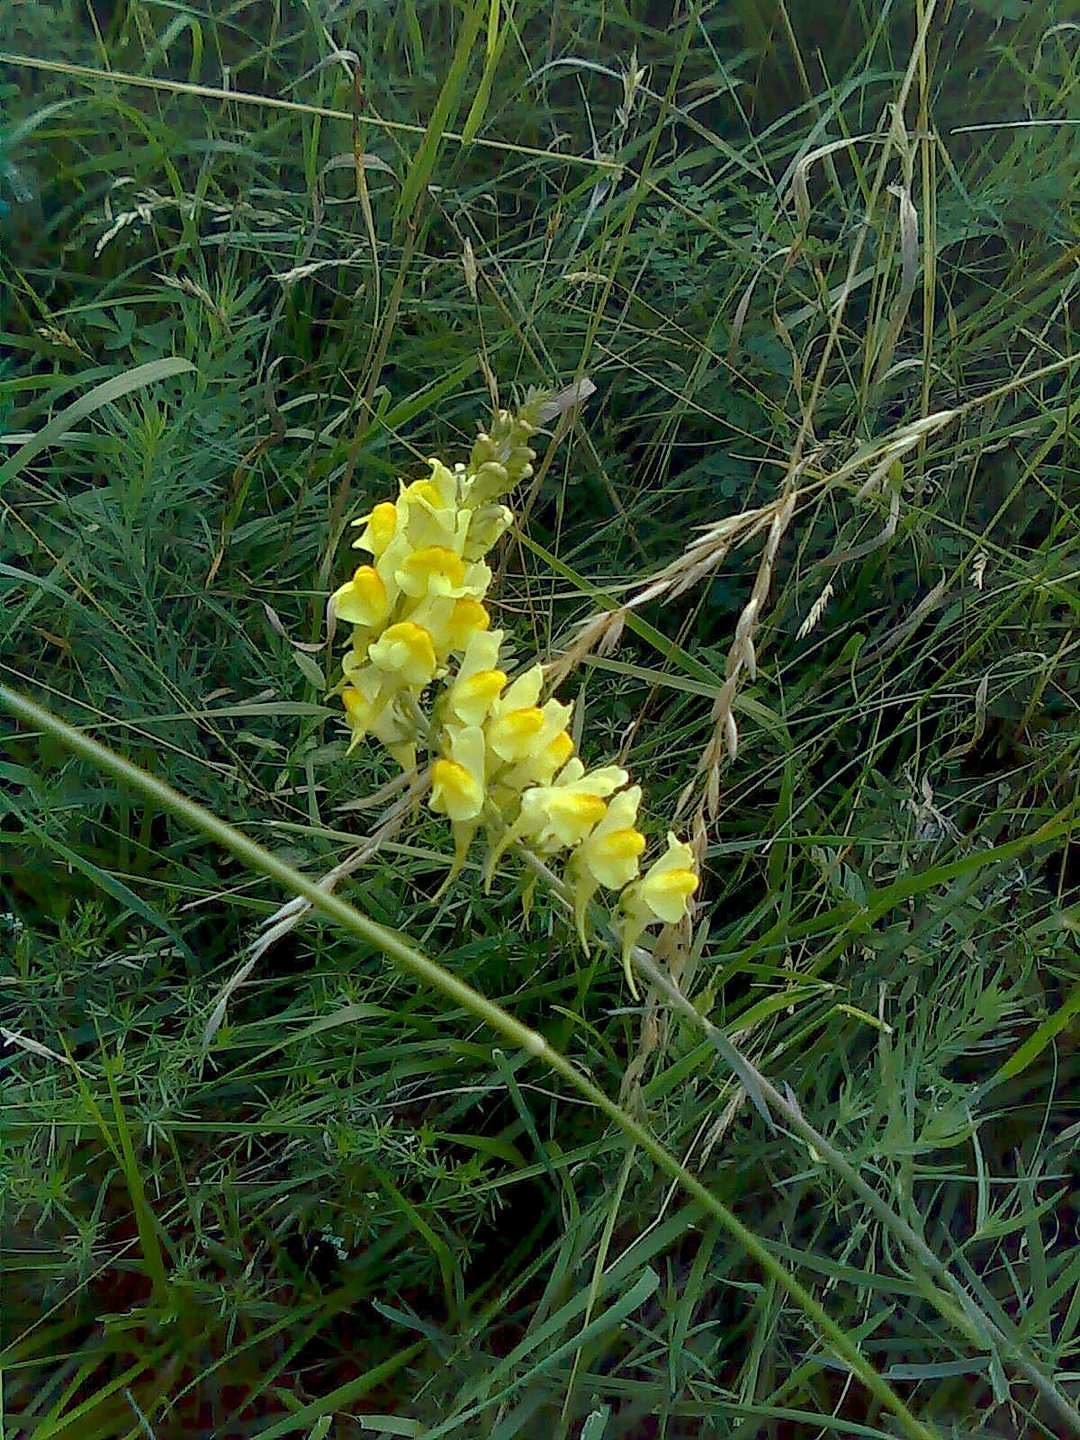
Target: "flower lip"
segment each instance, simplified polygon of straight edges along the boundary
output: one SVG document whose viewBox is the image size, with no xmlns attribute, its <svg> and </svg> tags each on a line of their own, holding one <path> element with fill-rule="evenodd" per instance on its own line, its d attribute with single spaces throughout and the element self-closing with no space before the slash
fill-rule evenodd
<svg viewBox="0 0 1080 1440">
<path fill-rule="evenodd" d="M 535 706 L 527 706 L 501 714 L 491 723 L 489 741 L 492 750 L 504 761 L 520 761 L 532 752 L 535 740 L 543 728 L 545 718 L 542 710 Z"/>
<path fill-rule="evenodd" d="M 425 685 L 433 678 L 437 663 L 432 637 L 427 630 L 411 621 L 403 621 L 389 627 L 369 648 L 368 657 L 378 668 L 387 672 L 399 674 L 406 683 L 412 685 Z"/>
<path fill-rule="evenodd" d="M 392 502 L 384 501 L 374 506 L 369 514 L 353 522 L 355 526 L 363 525 L 365 528 L 357 540 L 353 542 L 354 548 L 370 550 L 377 558 L 386 550 L 395 534 L 397 526 L 397 508 Z"/>
<path fill-rule="evenodd" d="M 333 593 L 332 600 L 333 611 L 337 618 L 349 623 L 371 627 L 377 626 L 385 620 L 389 611 L 389 598 L 383 580 L 372 566 L 366 565 L 357 568 L 350 580 Z"/>
</svg>

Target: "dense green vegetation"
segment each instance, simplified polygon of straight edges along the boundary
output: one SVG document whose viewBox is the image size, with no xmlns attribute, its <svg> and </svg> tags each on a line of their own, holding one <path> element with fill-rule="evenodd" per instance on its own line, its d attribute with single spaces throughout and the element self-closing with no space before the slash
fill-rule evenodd
<svg viewBox="0 0 1080 1440">
<path fill-rule="evenodd" d="M 346 524 L 434 453 L 461 460 L 494 404 L 589 379 L 596 393 L 552 422 L 499 559 L 499 617 L 522 663 L 568 651 L 586 622 L 675 568 L 606 653 L 581 646 L 560 687 L 577 705 L 588 762 L 621 757 L 647 786 L 653 835 L 676 823 L 707 846 L 693 936 L 664 936 L 655 959 L 689 1002 L 657 983 L 636 1003 L 610 946 L 583 954 L 556 898 L 507 865 L 486 895 L 475 864 L 443 891 L 451 847 L 445 824 L 422 809 L 402 813 L 337 892 L 570 1056 L 562 1073 L 386 959 L 370 937 L 310 916 L 248 964 L 260 927 L 289 896 L 265 875 L 40 726 L 0 713 L 0 1439 L 394 1435 L 601 1440 L 845 1436 L 1062 1436 L 1080 1432 L 1080 1257 L 1077 1253 L 1080 516 L 1074 316 L 1080 123 L 1078 0 L 900 0 L 886 5 L 384 0 L 22 0 L 0 10 L 0 677 L 316 880 L 354 853 L 385 813 L 367 801 L 395 772 L 375 746 L 347 754 L 324 623 L 326 594 L 349 573 Z M 785 1277 L 807 1289 L 883 1381 L 873 1393 Z M 712 1194 L 711 1208 L 649 1148 L 653 1136 Z M 577 1084 L 584 1075 L 622 1108 L 623 1130 Z M 724 1217 L 730 1211 L 776 1262 L 765 1270 Z M 724 721 L 728 654 L 742 655 L 730 720 Z"/>
</svg>

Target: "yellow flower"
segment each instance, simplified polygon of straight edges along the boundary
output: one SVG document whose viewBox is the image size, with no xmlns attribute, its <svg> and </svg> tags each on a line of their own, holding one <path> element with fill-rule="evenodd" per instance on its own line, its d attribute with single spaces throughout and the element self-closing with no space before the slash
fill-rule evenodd
<svg viewBox="0 0 1080 1440">
<path fill-rule="evenodd" d="M 635 879 L 639 871 L 639 859 L 645 848 L 645 837 L 634 827 L 642 793 L 640 786 L 634 786 L 614 796 L 607 808 L 607 813 L 576 850 L 571 861 L 571 873 L 574 879 L 574 905 L 578 931 L 584 948 L 588 949 L 585 930 L 585 918 L 589 902 L 599 886 L 618 891 Z"/>
<path fill-rule="evenodd" d="M 333 612 L 354 627 L 351 645 L 342 662 L 342 700 L 353 748 L 365 734 L 379 739 L 402 766 L 415 767 L 419 731 L 430 732 L 417 707 L 424 688 L 458 664 L 431 708 L 431 731 L 439 742 L 431 773 L 430 808 L 451 820 L 456 857 L 448 880 L 458 873 L 480 826 L 494 834 L 483 872 L 488 883 L 502 853 L 517 840 L 543 856 L 572 851 L 565 873 L 574 886 L 574 910 L 584 944 L 587 907 L 599 888 L 620 892 L 624 957 L 631 993 L 637 995 L 629 964 L 633 944 L 648 926 L 684 919 L 699 883 L 690 847 L 669 834 L 666 853 L 641 875 L 645 839 L 635 825 L 642 794 L 618 765 L 587 772 L 569 732 L 573 706 L 549 699 L 541 705 L 544 672 L 536 664 L 509 683 L 499 661 L 502 632 L 493 631 L 484 603 L 493 575 L 484 558 L 514 520 L 501 498 L 532 473 L 533 451 L 527 443 L 540 422 L 540 400 L 534 397 L 517 416 L 500 410 L 473 446 L 469 464 L 451 469 L 435 458 L 425 479 L 400 483 L 396 501 L 382 501 L 354 523 L 362 528 L 353 545 L 373 557 L 332 595 Z"/>
<path fill-rule="evenodd" d="M 390 604 L 385 585 L 376 570 L 370 566 L 361 566 L 355 571 L 351 580 L 334 592 L 331 601 L 334 613 L 338 618 L 348 623 L 374 628 L 382 624 L 388 616 Z"/>
<path fill-rule="evenodd" d="M 451 729 L 448 756 L 441 757 L 434 762 L 432 769 L 432 789 L 430 804 L 432 810 L 446 815 L 456 823 L 473 821 L 481 814 L 485 797 L 485 749 L 483 733 L 477 725 Z"/>
<path fill-rule="evenodd" d="M 424 627 L 431 636 L 440 664 L 445 664 L 450 655 L 465 649 L 471 636 L 490 622 L 485 608 L 469 596 L 455 598 L 454 594 L 439 594 L 434 588 L 402 616 Z M 464 609 L 460 608 L 466 600 L 470 602 Z"/>
<path fill-rule="evenodd" d="M 368 687 L 358 687 L 350 684 L 341 693 L 341 698 L 346 714 L 346 718 L 352 736 L 347 754 L 365 737 L 370 730 L 377 711 L 377 687 L 374 687 L 374 693 L 368 693 Z"/>
<path fill-rule="evenodd" d="M 476 598 L 466 596 L 456 600 L 447 625 L 448 650 L 456 652 L 464 652 L 472 636 L 478 632 L 488 630 L 490 623 L 490 616 L 484 605 Z"/>
<path fill-rule="evenodd" d="M 432 545 L 411 552 L 394 576 L 401 591 L 413 598 L 419 598 L 431 592 L 445 595 L 465 584 L 466 566 L 458 554 L 444 546 Z"/>
<path fill-rule="evenodd" d="M 525 841 L 540 853 L 549 854 L 578 845 L 604 818 L 607 807 L 603 798 L 623 786 L 628 778 L 626 770 L 616 766 L 603 767 L 587 774 L 579 758 L 575 757 L 566 762 L 554 784 L 532 786 L 522 792 L 517 820 L 505 830 L 497 845 L 493 846 L 485 865 L 485 884 L 489 885 L 499 859 L 515 841 Z M 511 795 L 501 787 L 496 788 L 496 800 L 505 803 Z"/>
<path fill-rule="evenodd" d="M 467 725 L 482 725 L 492 707 L 499 698 L 506 683 L 505 673 L 496 667 L 502 632 L 475 631 L 469 640 L 456 677 L 447 694 L 446 709 L 455 722 Z"/>
<path fill-rule="evenodd" d="M 642 912 L 650 916 L 648 923 L 658 920 L 666 924 L 676 924 L 688 913 L 688 902 L 699 887 L 699 878 L 694 868 L 693 854 L 689 845 L 679 841 L 669 831 L 667 852 L 651 866 L 636 888 L 638 893 L 627 904 L 641 907 Z"/>
<path fill-rule="evenodd" d="M 537 740 L 544 726 L 544 712 L 534 705 L 511 710 L 504 710 L 490 722 L 487 732 L 488 742 L 493 752 L 504 761 L 510 763 L 523 761 L 533 752 Z"/>
<path fill-rule="evenodd" d="M 432 469 L 430 478 L 402 485 L 398 502 L 398 526 L 407 531 L 412 547 L 443 546 L 460 553 L 463 547 L 469 520 L 469 512 L 459 507 L 457 477 L 444 465 L 434 457 L 430 462 Z"/>
<path fill-rule="evenodd" d="M 575 861 L 596 885 L 620 890 L 636 878 L 639 868 L 639 858 L 645 847 L 645 837 L 634 827 L 642 793 L 640 786 L 634 786 L 614 796 L 604 818 L 584 841 L 577 851 Z"/>
<path fill-rule="evenodd" d="M 637 998 L 630 962 L 631 949 L 646 928 L 655 923 L 676 924 L 688 914 L 690 899 L 699 887 L 700 879 L 694 868 L 693 852 L 688 844 L 679 841 L 670 831 L 667 838 L 668 850 L 649 869 L 642 879 L 629 886 L 623 894 L 622 905 L 624 911 L 623 934 L 623 962 L 631 992 Z"/>
<path fill-rule="evenodd" d="M 602 797 L 610 795 L 626 783 L 628 773 L 619 766 L 607 766 L 588 773 L 580 759 L 575 757 L 567 762 L 556 780 L 551 785 L 531 787 L 523 793 L 519 820 L 514 828 L 519 837 L 528 837 L 542 852 L 579 845 L 605 817 L 607 807 Z"/>
<path fill-rule="evenodd" d="M 373 734 L 387 749 L 402 769 L 413 769 L 416 762 L 415 736 L 410 721 L 399 715 L 394 702 L 394 683 L 371 665 L 351 666 L 346 673 L 350 682 L 340 694 L 351 734 L 348 754 L 367 734 Z"/>
<path fill-rule="evenodd" d="M 370 551 L 375 557 L 381 556 L 394 538 L 397 526 L 397 508 L 392 502 L 386 501 L 376 505 L 369 514 L 353 522 L 354 525 L 365 525 L 361 534 L 353 543 L 353 548 Z"/>
<path fill-rule="evenodd" d="M 500 776 L 501 783 L 513 791 L 522 791 L 532 785 L 549 785 L 559 770 L 573 755 L 575 746 L 567 730 L 572 713 L 572 705 L 550 699 L 542 707 L 543 723 L 535 738 L 528 754 L 514 767 Z"/>
<path fill-rule="evenodd" d="M 404 621 L 391 626 L 369 647 L 368 658 L 376 667 L 388 674 L 398 676 L 407 686 L 422 687 L 431 681 L 437 668 L 437 661 L 431 635 L 426 629 L 410 621 Z"/>
</svg>

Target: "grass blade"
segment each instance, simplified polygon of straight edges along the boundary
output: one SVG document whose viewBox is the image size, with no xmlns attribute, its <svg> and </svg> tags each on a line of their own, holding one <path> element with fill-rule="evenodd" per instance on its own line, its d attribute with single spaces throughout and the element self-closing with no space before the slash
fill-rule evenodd
<svg viewBox="0 0 1080 1440">
<path fill-rule="evenodd" d="M 54 444 L 79 422 L 103 407 L 132 392 L 173 377 L 194 371 L 195 367 L 190 360 L 179 357 L 171 357 L 150 362 L 100 384 L 65 409 L 19 448 L 0 468 L 0 490 L 40 453 Z"/>
<path fill-rule="evenodd" d="M 451 126 L 457 113 L 469 66 L 485 13 L 485 0 L 474 0 L 463 25 L 447 76 L 432 114 L 422 141 L 409 167 L 399 198 L 396 215 L 399 220 L 410 218 L 430 179 L 445 131 Z"/>
<path fill-rule="evenodd" d="M 0 702 L 22 721 L 43 731 L 90 763 L 102 768 L 197 829 L 251 867 L 308 900 L 316 910 L 380 951 L 397 967 L 475 1017 L 513 1044 L 533 1055 L 603 1113 L 721 1225 L 767 1275 L 778 1283 L 811 1321 L 823 1339 L 880 1404 L 891 1411 L 912 1440 L 934 1440 L 933 1434 L 868 1362 L 846 1332 L 765 1245 L 640 1122 L 621 1107 L 564 1055 L 552 1048 L 542 1036 L 420 951 L 403 935 L 376 922 L 165 783 L 137 767 L 5 685 L 0 685 Z M 289 1432 L 270 1430 L 266 1435 Z"/>
</svg>

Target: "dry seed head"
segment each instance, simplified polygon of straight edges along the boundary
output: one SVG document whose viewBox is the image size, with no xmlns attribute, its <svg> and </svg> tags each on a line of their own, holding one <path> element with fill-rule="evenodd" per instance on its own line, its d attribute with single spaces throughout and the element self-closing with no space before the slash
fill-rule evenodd
<svg viewBox="0 0 1080 1440">
<path fill-rule="evenodd" d="M 706 857 L 708 840 L 707 829 L 703 815 L 700 810 L 696 813 L 692 823 L 690 844 L 694 857 L 695 866 L 700 874 Z"/>
<path fill-rule="evenodd" d="M 586 656 L 594 651 L 609 655 L 616 647 L 624 629 L 626 612 L 624 608 L 613 611 L 603 611 L 589 617 L 578 625 L 577 630 L 566 649 L 545 667 L 546 679 L 552 688 L 556 688 L 581 662 Z"/>
<path fill-rule="evenodd" d="M 758 597 L 752 597 L 743 610 L 737 623 L 735 634 L 736 646 L 745 644 L 751 633 L 760 604 Z"/>
<path fill-rule="evenodd" d="M 467 287 L 473 302 L 477 301 L 477 287 L 478 269 L 475 255 L 470 238 L 466 236 L 464 242 L 462 258 L 463 269 Z"/>
<path fill-rule="evenodd" d="M 800 626 L 796 636 L 797 640 L 803 640 L 816 628 L 832 597 L 834 590 L 833 580 L 829 580 L 811 607 L 806 617 Z"/>
<path fill-rule="evenodd" d="M 733 763 L 737 757 L 738 749 L 738 731 L 733 712 L 729 710 L 723 718 L 725 744 L 729 760 Z"/>
</svg>

